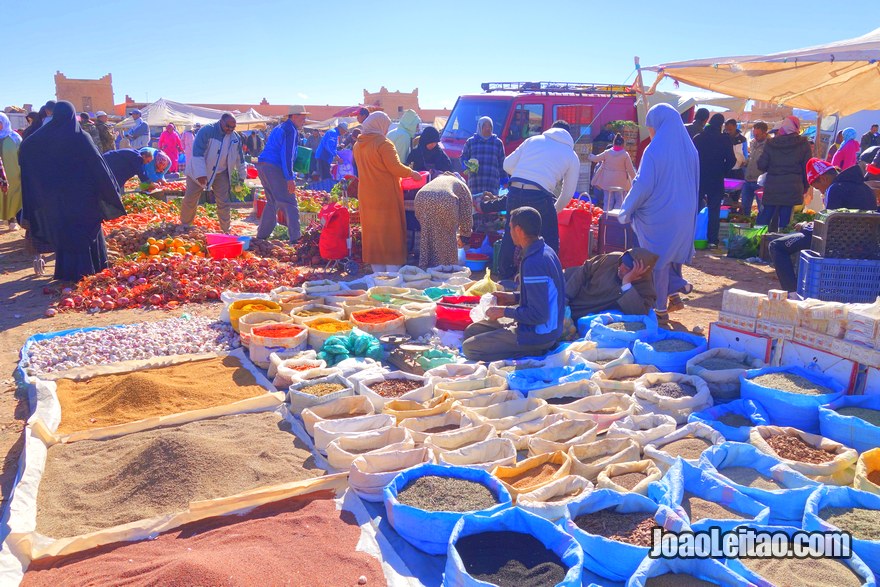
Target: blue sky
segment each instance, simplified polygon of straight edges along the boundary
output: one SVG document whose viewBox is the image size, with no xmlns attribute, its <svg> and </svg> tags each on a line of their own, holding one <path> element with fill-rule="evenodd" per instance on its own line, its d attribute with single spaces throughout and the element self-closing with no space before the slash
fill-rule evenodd
<svg viewBox="0 0 880 587">
<path fill-rule="evenodd" d="M 409 91 L 418 86 L 422 107 L 451 107 L 459 94 L 480 92 L 480 82 L 538 80 L 622 83 L 633 70 L 633 55 L 640 55 L 643 65 L 702 57 L 775 52 L 854 37 L 869 32 L 876 24 L 876 3 L 859 0 L 842 3 L 739 0 L 721 3 L 633 0 L 622 2 L 569 1 L 449 0 L 445 2 L 357 2 L 337 0 L 311 2 L 270 0 L 191 2 L 143 2 L 92 0 L 86 4 L 57 0 L 45 0 L 32 7 L 4 11 L 4 53 L 0 105 L 39 103 L 54 97 L 53 75 L 57 69 L 74 78 L 96 78 L 112 72 L 117 104 L 128 94 L 140 102 L 162 98 L 195 103 L 258 103 L 264 96 L 270 103 L 355 104 L 361 100 L 363 88 L 375 92 L 382 84 L 391 90 Z"/>
</svg>

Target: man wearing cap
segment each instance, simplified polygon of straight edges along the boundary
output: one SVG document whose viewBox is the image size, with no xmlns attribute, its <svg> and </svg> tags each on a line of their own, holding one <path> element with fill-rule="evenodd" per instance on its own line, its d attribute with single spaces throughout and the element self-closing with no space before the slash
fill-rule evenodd
<svg viewBox="0 0 880 587">
<path fill-rule="evenodd" d="M 277 209 L 284 210 L 287 222 L 288 234 L 291 243 L 297 242 L 300 237 L 300 227 L 295 183 L 296 175 L 294 168 L 299 140 L 299 133 L 308 113 L 303 106 L 294 105 L 290 107 L 287 119 L 271 131 L 256 164 L 260 181 L 266 193 L 266 203 L 256 235 L 258 239 L 266 239 L 272 234 L 277 222 Z"/>
<path fill-rule="evenodd" d="M 97 111 L 96 116 L 97 121 L 96 125 L 98 132 L 100 141 L 98 146 L 102 153 L 106 153 L 115 149 L 115 139 L 114 134 L 108 122 L 108 116 L 106 112 L 102 111 Z"/>
<path fill-rule="evenodd" d="M 142 119 L 141 111 L 138 109 L 133 109 L 130 113 L 135 125 L 123 135 L 129 139 L 131 148 L 136 149 L 149 146 L 150 138 L 150 132 L 149 127 L 146 122 Z"/>
<path fill-rule="evenodd" d="M 315 154 L 318 171 L 322 180 L 331 179 L 331 163 L 339 161 L 337 153 L 340 138 L 344 137 L 348 130 L 348 125 L 344 122 L 338 122 L 335 128 L 326 132 L 319 145 Z"/>
<path fill-rule="evenodd" d="M 82 112 L 79 116 L 81 129 L 87 133 L 91 137 L 94 144 L 100 151 L 101 147 L 101 141 L 98 129 L 94 123 L 92 122 L 88 113 Z"/>
<path fill-rule="evenodd" d="M 823 159 L 813 158 L 807 163 L 806 170 L 807 180 L 810 186 L 823 194 L 825 206 L 828 210 L 840 209 L 877 210 L 877 201 L 873 192 L 862 176 L 860 166 L 852 166 L 842 172 Z M 774 240 L 769 244 L 769 250 L 781 287 L 790 292 L 798 290 L 791 255 L 810 248 L 812 237 L 812 223 L 802 223 L 795 226 L 799 231 Z"/>
</svg>

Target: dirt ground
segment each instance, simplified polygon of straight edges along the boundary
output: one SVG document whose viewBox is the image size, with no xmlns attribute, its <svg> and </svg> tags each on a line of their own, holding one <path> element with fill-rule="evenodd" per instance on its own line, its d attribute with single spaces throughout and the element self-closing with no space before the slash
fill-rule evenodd
<svg viewBox="0 0 880 587">
<path fill-rule="evenodd" d="M 32 258 L 24 253 L 23 231 L 13 232 L 0 232 L 0 456 L 3 460 L 0 470 L 0 509 L 9 497 L 22 447 L 22 431 L 29 412 L 27 399 L 14 377 L 20 350 L 27 338 L 35 334 L 89 326 L 100 326 L 157 320 L 182 313 L 215 315 L 219 312 L 218 303 L 188 305 L 173 311 L 124 310 L 94 314 L 71 312 L 47 318 L 44 312 L 60 294 L 60 286 L 52 282 L 53 262 L 49 259 L 44 277 L 35 277 L 32 267 Z M 707 331 L 709 323 L 716 319 L 724 290 L 733 287 L 762 292 L 778 286 L 772 269 L 725 258 L 719 253 L 700 251 L 691 266 L 685 268 L 684 275 L 694 286 L 694 291 L 686 299 L 686 310 L 671 315 L 674 328 L 691 330 L 699 326 Z"/>
</svg>

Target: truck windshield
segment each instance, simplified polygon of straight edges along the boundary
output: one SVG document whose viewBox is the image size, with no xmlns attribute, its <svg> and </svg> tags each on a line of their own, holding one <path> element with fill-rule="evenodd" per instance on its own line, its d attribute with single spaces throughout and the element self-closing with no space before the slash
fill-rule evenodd
<svg viewBox="0 0 880 587">
<path fill-rule="evenodd" d="M 451 139 L 464 140 L 475 134 L 478 119 L 483 116 L 489 116 L 493 121 L 494 130 L 495 134 L 500 134 L 503 126 L 506 121 L 511 104 L 510 100 L 485 99 L 478 97 L 460 98 L 450 115 L 441 137 L 443 139 Z"/>
</svg>

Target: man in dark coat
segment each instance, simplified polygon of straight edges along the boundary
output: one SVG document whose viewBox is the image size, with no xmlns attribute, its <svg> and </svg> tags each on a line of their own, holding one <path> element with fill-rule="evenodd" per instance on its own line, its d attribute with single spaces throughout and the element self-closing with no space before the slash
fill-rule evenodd
<svg viewBox="0 0 880 587">
<path fill-rule="evenodd" d="M 694 139 L 705 127 L 710 115 L 709 110 L 705 108 L 701 108 L 696 111 L 694 120 L 692 123 L 685 125 L 686 130 L 691 138 Z"/>
<path fill-rule="evenodd" d="M 576 321 L 583 316 L 610 311 L 619 312 L 625 315 L 647 315 L 657 302 L 653 279 L 653 267 L 659 257 L 646 249 L 634 248 L 624 252 L 613 252 L 588 259 L 583 265 L 565 270 L 565 294 L 572 313 L 572 319 Z"/>
<path fill-rule="evenodd" d="M 693 139 L 698 152 L 700 163 L 700 209 L 704 205 L 708 206 L 709 215 L 708 234 L 708 247 L 713 249 L 718 247 L 720 222 L 720 209 L 724 194 L 724 178 L 733 167 L 736 161 L 733 148 L 733 142 L 728 134 L 722 132 L 724 117 L 720 114 L 716 114 L 711 117 L 708 125 Z"/>
<path fill-rule="evenodd" d="M 762 203 L 763 207 L 755 224 L 767 226 L 772 231 L 786 227 L 789 223 L 794 206 L 803 204 L 803 198 L 809 186 L 806 175 L 806 165 L 812 157 L 812 148 L 807 138 L 799 134 L 800 124 L 798 118 L 790 115 L 783 123 L 776 136 L 768 141 L 758 161 L 758 169 L 766 173 Z"/>
</svg>

